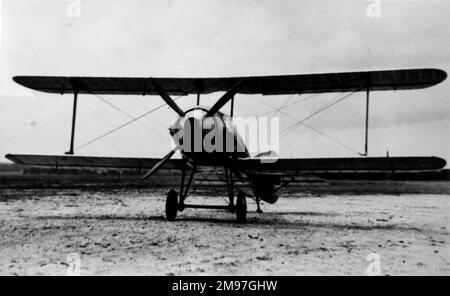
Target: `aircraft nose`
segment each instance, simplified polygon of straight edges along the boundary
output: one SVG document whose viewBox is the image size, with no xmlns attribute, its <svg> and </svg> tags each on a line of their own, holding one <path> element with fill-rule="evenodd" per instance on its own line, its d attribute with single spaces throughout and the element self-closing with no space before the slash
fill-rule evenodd
<svg viewBox="0 0 450 296">
<path fill-rule="evenodd" d="M 202 120 L 198 118 L 194 117 L 190 117 L 186 119 L 183 126 L 184 133 L 187 137 L 187 134 L 193 135 L 191 134 L 196 133 L 201 132 L 202 128 Z"/>
<path fill-rule="evenodd" d="M 171 124 L 169 128 L 169 132 L 172 137 L 176 134 L 183 128 L 184 118 L 182 117 L 177 117 Z"/>
<path fill-rule="evenodd" d="M 202 152 L 202 120 L 198 118 L 194 117 L 188 117 L 184 122 L 182 137 L 183 137 L 183 151 L 188 152 Z"/>
</svg>

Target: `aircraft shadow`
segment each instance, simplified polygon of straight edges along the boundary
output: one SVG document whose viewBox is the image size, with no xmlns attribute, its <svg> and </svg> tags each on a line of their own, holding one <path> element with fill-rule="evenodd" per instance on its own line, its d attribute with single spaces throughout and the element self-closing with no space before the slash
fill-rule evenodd
<svg viewBox="0 0 450 296">
<path fill-rule="evenodd" d="M 165 221 L 165 218 L 162 216 L 134 216 L 112 215 L 97 215 L 99 216 L 89 215 L 84 216 L 80 215 L 69 216 L 71 215 L 63 216 L 53 216 L 39 216 L 35 219 L 44 220 L 87 220 L 106 221 L 110 220 L 125 221 Z"/>
<path fill-rule="evenodd" d="M 351 224 L 346 223 L 342 223 L 307 221 L 299 219 L 288 221 L 282 215 L 287 213 L 291 215 L 307 216 L 313 214 L 310 216 L 320 216 L 321 213 L 299 212 L 280 212 L 276 213 L 267 213 L 256 216 L 249 216 L 246 223 L 237 223 L 232 214 L 228 217 L 206 217 L 180 216 L 173 222 L 166 223 L 188 222 L 193 224 L 202 223 L 214 224 L 218 226 L 231 226 L 237 228 L 252 229 L 256 227 L 263 229 L 265 228 L 278 229 L 324 229 L 347 230 L 360 230 L 364 231 L 377 230 L 394 230 L 405 231 L 424 232 L 425 230 L 415 227 L 409 227 L 401 225 L 389 223 L 383 224 L 375 224 L 371 225 L 351 222 Z M 166 222 L 165 216 L 148 216 L 100 215 L 96 216 L 90 215 L 77 215 L 75 216 L 39 216 L 35 219 L 44 220 L 84 220 L 107 221 L 153 221 Z M 324 216 L 329 215 L 324 213 Z"/>
</svg>

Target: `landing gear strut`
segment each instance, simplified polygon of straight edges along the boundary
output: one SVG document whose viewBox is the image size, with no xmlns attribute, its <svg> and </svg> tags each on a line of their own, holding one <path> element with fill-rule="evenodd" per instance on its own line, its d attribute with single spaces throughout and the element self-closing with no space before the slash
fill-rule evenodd
<svg viewBox="0 0 450 296">
<path fill-rule="evenodd" d="M 183 211 L 186 207 L 184 202 L 188 194 L 191 183 L 196 172 L 196 166 L 193 167 L 190 173 L 188 181 L 185 187 L 185 183 L 187 164 L 185 161 L 183 164 L 180 191 L 179 200 L 178 195 L 176 191 L 172 189 L 168 192 L 166 200 L 166 208 L 165 206 L 166 214 L 166 219 L 169 221 L 174 221 L 177 215 L 177 211 Z"/>
<path fill-rule="evenodd" d="M 178 209 L 178 196 L 177 192 L 173 189 L 171 189 L 168 193 L 167 195 L 165 207 L 166 215 L 166 219 L 169 221 L 174 221 L 177 215 Z"/>
<path fill-rule="evenodd" d="M 244 223 L 246 222 L 247 206 L 245 193 L 244 193 L 240 191 L 237 196 L 236 207 L 236 211 L 237 221 L 240 223 Z"/>
<path fill-rule="evenodd" d="M 234 191 L 233 174 L 232 170 L 226 167 L 225 168 L 225 174 L 226 182 L 229 198 L 229 209 L 232 213 L 236 212 L 237 222 L 241 223 L 245 223 L 246 221 L 247 207 L 246 196 L 244 192 L 240 191 L 238 193 L 236 201 L 236 204 L 234 204 Z"/>
<path fill-rule="evenodd" d="M 234 213 L 235 211 L 234 198 L 234 189 L 233 174 L 226 166 L 225 169 L 225 178 L 227 189 L 228 194 L 229 198 L 229 209 L 231 213 Z"/>
<path fill-rule="evenodd" d="M 263 212 L 260 206 L 260 199 L 258 197 L 254 200 L 256 200 L 257 208 L 257 212 L 258 214 L 262 214 Z"/>
<path fill-rule="evenodd" d="M 247 207 L 246 196 L 244 192 L 240 191 L 239 192 L 237 196 L 236 203 L 235 205 L 234 202 L 234 191 L 233 174 L 232 170 L 225 167 L 225 174 L 226 182 L 229 198 L 229 209 L 232 213 L 236 212 L 237 222 L 241 223 L 245 223 L 246 221 Z"/>
<path fill-rule="evenodd" d="M 180 198 L 178 208 L 179 211 L 183 211 L 185 208 L 185 200 L 188 194 L 190 186 L 191 186 L 193 178 L 196 172 L 196 166 L 194 165 L 191 170 L 187 184 L 185 185 L 187 162 L 185 162 L 187 161 L 183 162 L 182 173 L 180 189 Z"/>
</svg>

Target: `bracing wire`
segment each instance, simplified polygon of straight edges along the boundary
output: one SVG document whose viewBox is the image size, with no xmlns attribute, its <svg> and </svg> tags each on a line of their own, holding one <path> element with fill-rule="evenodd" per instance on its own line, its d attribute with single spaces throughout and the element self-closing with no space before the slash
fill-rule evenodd
<svg viewBox="0 0 450 296">
<path fill-rule="evenodd" d="M 338 140 L 332 137 L 317 129 L 305 123 L 303 123 L 304 126 L 327 138 L 332 141 L 338 144 L 339 144 L 350 151 L 351 151 L 359 155 L 362 155 L 361 152 L 360 152 L 353 148 Z"/>
<path fill-rule="evenodd" d="M 285 134 L 280 137 L 280 140 L 290 133 L 288 131 L 299 125 L 302 125 L 334 142 L 353 152 L 360 155 L 360 152 L 347 145 L 340 141 L 309 125 L 303 122 L 309 119 L 318 114 L 333 106 L 349 97 L 359 90 L 358 89 L 347 95 L 342 98 L 335 97 L 320 108 L 312 114 L 308 116 L 302 120 L 298 120 L 289 114 L 283 111 L 279 108 L 277 109 L 269 104 L 268 104 L 263 101 L 258 99 L 262 103 L 280 113 L 286 116 L 295 121 L 296 123 L 283 130 L 280 134 Z M 302 100 L 308 99 L 314 96 L 310 96 Z"/>
<path fill-rule="evenodd" d="M 308 96 L 301 99 L 290 104 L 283 107 L 282 109 L 284 109 L 298 104 L 304 102 L 313 98 L 319 95 L 321 93 L 315 93 L 313 94 Z"/>
<path fill-rule="evenodd" d="M 126 116 L 132 119 L 134 119 L 134 116 L 124 110 L 106 99 L 98 94 L 93 93 L 93 95 L 117 111 Z M 162 133 L 158 130 L 149 126 L 141 121 L 138 121 L 139 124 L 148 129 L 158 133 L 160 134 Z"/>
<path fill-rule="evenodd" d="M 291 100 L 294 96 L 296 94 L 293 94 L 289 96 L 280 107 L 277 108 L 277 110 L 280 110 L 284 108 L 284 106 L 286 106 Z"/>
<path fill-rule="evenodd" d="M 336 99 L 329 102 L 319 109 L 303 119 L 299 121 L 288 127 L 281 132 L 285 134 L 280 138 L 282 138 L 287 135 L 288 131 L 294 128 L 315 116 L 330 108 L 335 105 L 351 96 L 360 89 L 357 89 L 341 98 Z"/>
<path fill-rule="evenodd" d="M 263 116 L 280 111 L 287 108 L 298 104 L 302 102 L 304 102 L 320 94 L 321 93 L 315 93 L 311 95 L 294 102 L 290 103 L 292 104 L 287 104 L 290 99 L 296 94 L 291 95 L 291 97 L 289 97 L 288 101 L 287 101 L 281 106 L 277 108 L 273 108 L 272 106 L 273 110 L 267 111 L 257 117 L 259 117 Z"/>
<path fill-rule="evenodd" d="M 137 117 L 136 117 L 129 121 L 124 123 L 117 127 L 83 144 L 75 148 L 75 150 L 79 150 L 113 133 L 131 124 L 132 123 L 137 121 L 162 108 L 168 105 L 164 103 Z M 173 100 L 177 100 L 186 95 L 181 95 Z"/>
<path fill-rule="evenodd" d="M 311 95 L 306 97 L 292 103 L 288 105 L 286 105 L 281 108 L 279 108 L 280 110 L 283 109 L 296 105 L 303 102 L 312 99 L 322 93 L 320 92 L 316 92 L 318 93 L 314 93 Z M 349 83 L 355 82 L 356 80 L 356 78 L 351 80 L 350 79 Z M 355 92 L 361 90 L 363 87 L 356 89 Z"/>
</svg>

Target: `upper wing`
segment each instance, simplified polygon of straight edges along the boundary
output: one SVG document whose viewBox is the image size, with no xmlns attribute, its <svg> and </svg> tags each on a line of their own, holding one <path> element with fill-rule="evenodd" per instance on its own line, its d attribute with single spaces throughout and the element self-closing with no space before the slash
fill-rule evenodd
<svg viewBox="0 0 450 296">
<path fill-rule="evenodd" d="M 26 87 L 40 91 L 52 93 L 71 93 L 75 92 L 89 94 L 157 95 L 158 94 L 153 84 L 152 79 L 159 84 L 164 91 L 172 95 L 205 94 L 229 90 L 239 82 L 245 80 L 238 92 L 244 94 L 280 95 L 289 94 L 364 91 L 367 87 L 372 91 L 387 90 L 418 89 L 433 86 L 445 80 L 447 76 L 446 72 L 438 69 L 408 69 L 404 70 L 389 70 L 377 71 L 290 75 L 264 76 L 217 78 L 129 78 L 107 77 L 66 77 L 44 76 L 14 76 L 14 81 Z"/>
</svg>

